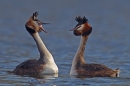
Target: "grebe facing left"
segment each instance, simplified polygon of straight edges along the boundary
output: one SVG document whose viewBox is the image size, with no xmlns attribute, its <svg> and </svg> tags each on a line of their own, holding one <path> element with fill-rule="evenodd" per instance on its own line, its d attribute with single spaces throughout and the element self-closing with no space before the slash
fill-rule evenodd
<svg viewBox="0 0 130 86">
<path fill-rule="evenodd" d="M 81 75 L 89 77 L 119 77 L 119 74 L 120 70 L 118 69 L 114 70 L 109 68 L 108 67 L 101 64 L 89 64 L 85 62 L 84 57 L 84 52 L 87 40 L 89 36 L 92 31 L 92 27 L 88 24 L 88 18 L 87 20 L 84 16 L 83 18 L 79 16 L 74 19 L 78 22 L 78 23 L 74 29 L 73 29 L 69 31 L 74 31 L 74 35 L 79 36 L 81 36 L 81 39 L 77 52 L 74 57 L 72 62 L 72 66 L 70 72 L 71 75 Z"/>
<path fill-rule="evenodd" d="M 37 19 L 38 13 L 39 12 L 36 12 L 34 13 L 33 14 L 25 25 L 26 29 L 30 34 L 33 38 L 37 45 L 38 49 L 40 53 L 40 58 L 38 60 L 34 59 L 32 60 L 28 60 L 24 62 L 23 62 L 16 67 L 11 73 L 20 74 L 20 75 L 23 74 L 56 74 L 58 73 L 58 69 L 57 65 L 56 65 L 54 60 L 53 57 L 44 44 L 39 35 L 38 32 L 41 32 L 42 30 L 47 33 L 42 26 L 42 24 L 47 24 L 40 21 Z"/>
</svg>

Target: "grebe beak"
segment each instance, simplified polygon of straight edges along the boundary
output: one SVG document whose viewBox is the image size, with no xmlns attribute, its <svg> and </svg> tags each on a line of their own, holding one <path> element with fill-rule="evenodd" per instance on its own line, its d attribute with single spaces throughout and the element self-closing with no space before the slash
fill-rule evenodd
<svg viewBox="0 0 130 86">
<path fill-rule="evenodd" d="M 46 32 L 42 25 L 39 26 L 40 30 L 41 31 L 45 31 L 43 32 L 47 33 L 47 30 Z"/>
<path fill-rule="evenodd" d="M 45 33 L 49 33 L 46 31 L 45 30 L 42 25 L 39 26 L 40 30 L 40 31 L 44 31 Z M 42 21 L 42 24 L 51 24 L 49 23 L 43 23 Z"/>
<path fill-rule="evenodd" d="M 76 30 L 81 27 L 80 25 L 76 27 L 68 31 L 72 31 Z"/>
<path fill-rule="evenodd" d="M 42 24 L 51 24 L 49 23 L 43 23 L 42 21 Z"/>
</svg>

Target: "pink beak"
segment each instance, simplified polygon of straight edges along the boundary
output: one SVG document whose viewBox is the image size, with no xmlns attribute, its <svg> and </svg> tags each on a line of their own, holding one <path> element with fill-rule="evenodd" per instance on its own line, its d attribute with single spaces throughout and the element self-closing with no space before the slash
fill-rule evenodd
<svg viewBox="0 0 130 86">
<path fill-rule="evenodd" d="M 42 25 L 40 25 L 39 28 L 46 33 L 47 33 L 47 30 L 46 32 Z"/>
</svg>

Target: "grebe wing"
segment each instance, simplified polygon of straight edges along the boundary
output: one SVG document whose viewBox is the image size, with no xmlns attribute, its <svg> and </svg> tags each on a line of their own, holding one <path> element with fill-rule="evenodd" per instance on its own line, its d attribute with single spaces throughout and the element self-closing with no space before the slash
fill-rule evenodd
<svg viewBox="0 0 130 86">
<path fill-rule="evenodd" d="M 86 70 L 93 71 L 100 71 L 107 70 L 107 71 L 111 70 L 111 69 L 104 65 L 100 64 L 87 64 L 82 67 Z"/>
<path fill-rule="evenodd" d="M 21 68 L 22 69 L 27 68 L 25 69 L 29 68 L 32 68 L 32 66 L 36 65 L 37 60 L 35 59 L 30 59 L 32 60 L 27 60 L 18 65 L 16 68 Z"/>
</svg>

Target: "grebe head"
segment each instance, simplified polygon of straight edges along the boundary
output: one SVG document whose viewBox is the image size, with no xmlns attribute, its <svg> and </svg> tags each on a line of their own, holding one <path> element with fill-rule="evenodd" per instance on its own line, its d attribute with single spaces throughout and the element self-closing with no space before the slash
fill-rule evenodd
<svg viewBox="0 0 130 86">
<path fill-rule="evenodd" d="M 83 18 L 79 16 L 78 16 L 74 19 L 79 23 L 75 26 L 76 27 L 72 29 L 69 31 L 74 31 L 74 35 L 78 36 L 82 36 L 80 35 L 84 36 L 88 35 L 92 32 L 92 28 L 88 23 L 88 19 L 86 19 L 85 15 Z"/>
<path fill-rule="evenodd" d="M 27 31 L 31 34 L 37 32 L 45 31 L 43 32 L 47 33 L 43 27 L 42 24 L 50 24 L 48 23 L 44 23 L 37 19 L 38 13 L 39 12 L 37 12 L 33 13 L 33 14 L 25 25 Z"/>
</svg>

